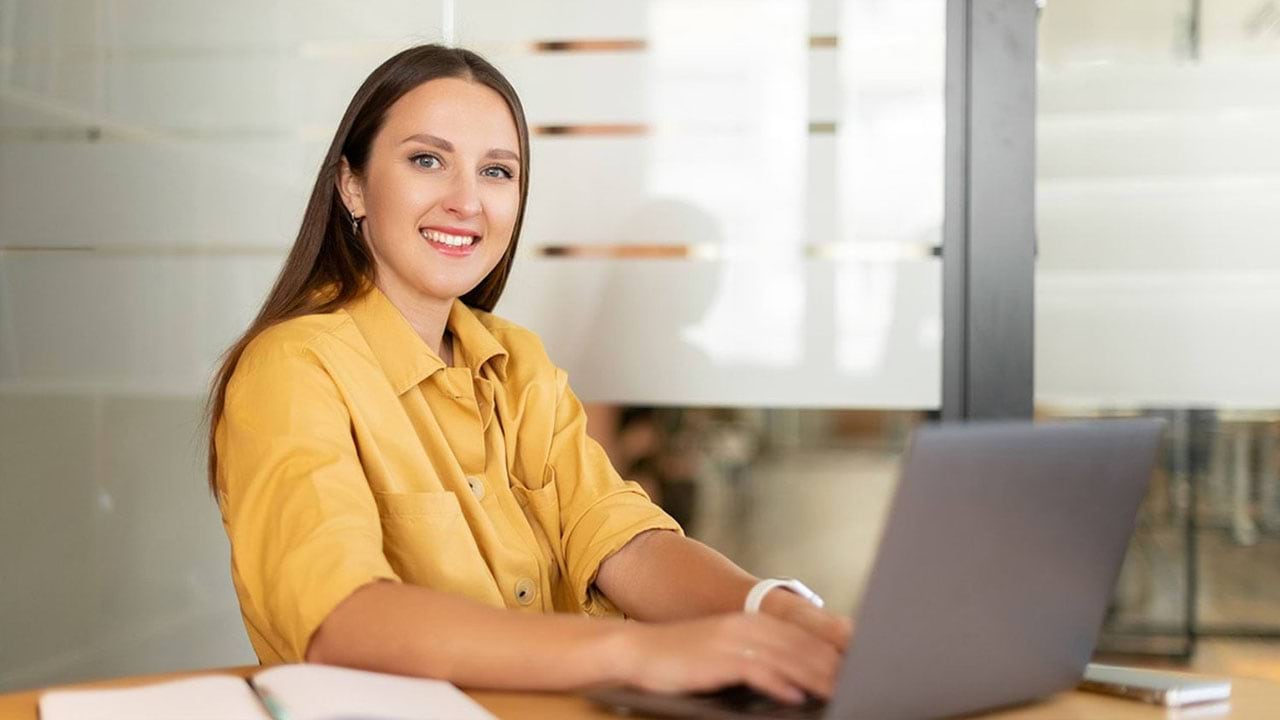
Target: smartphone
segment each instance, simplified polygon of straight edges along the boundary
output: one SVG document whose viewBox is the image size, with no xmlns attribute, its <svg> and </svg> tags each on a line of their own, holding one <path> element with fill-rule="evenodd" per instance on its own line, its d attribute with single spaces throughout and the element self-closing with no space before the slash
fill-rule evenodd
<svg viewBox="0 0 1280 720">
<path fill-rule="evenodd" d="M 1169 707 L 1176 707 L 1227 700 L 1230 696 L 1231 683 L 1225 680 L 1204 678 L 1186 674 L 1091 663 L 1087 667 L 1079 688 L 1083 690 L 1115 695 Z"/>
</svg>

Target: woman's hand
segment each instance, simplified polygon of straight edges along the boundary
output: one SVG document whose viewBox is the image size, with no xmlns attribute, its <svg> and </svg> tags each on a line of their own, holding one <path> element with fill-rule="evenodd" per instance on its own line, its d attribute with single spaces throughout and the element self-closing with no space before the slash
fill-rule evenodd
<svg viewBox="0 0 1280 720">
<path fill-rule="evenodd" d="M 709 691 L 736 684 L 744 684 L 781 702 L 801 703 L 807 694 L 827 699 L 832 693 L 841 656 L 832 644 L 792 623 L 764 614 L 735 613 L 688 621 L 652 624 L 630 623 L 618 649 L 623 678 L 631 685 L 653 692 L 672 693 Z"/>
<path fill-rule="evenodd" d="M 847 616 L 839 616 L 816 606 L 804 598 L 783 588 L 774 588 L 765 595 L 761 603 L 760 612 L 772 616 L 796 626 L 826 641 L 839 653 L 843 654 L 848 646 L 852 630 L 852 624 Z"/>
</svg>

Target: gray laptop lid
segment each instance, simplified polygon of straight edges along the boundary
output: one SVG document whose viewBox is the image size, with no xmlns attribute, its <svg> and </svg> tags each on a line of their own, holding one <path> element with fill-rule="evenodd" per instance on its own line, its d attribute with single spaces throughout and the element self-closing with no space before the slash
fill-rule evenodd
<svg viewBox="0 0 1280 720">
<path fill-rule="evenodd" d="M 854 637 L 843 664 L 837 690 L 825 718 L 921 718 L 960 714 L 1026 701 L 1076 686 L 1091 655 L 1154 465 L 1164 423 L 1157 419 L 1040 423 L 982 423 L 918 429 L 907 454 L 872 572 L 856 617 Z"/>
</svg>

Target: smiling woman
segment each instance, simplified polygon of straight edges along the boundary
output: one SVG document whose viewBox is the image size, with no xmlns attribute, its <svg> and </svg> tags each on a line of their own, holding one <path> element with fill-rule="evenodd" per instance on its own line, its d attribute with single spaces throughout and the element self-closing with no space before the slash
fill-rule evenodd
<svg viewBox="0 0 1280 720">
<path fill-rule="evenodd" d="M 584 409 L 533 333 L 491 314 L 510 273 L 528 192 L 529 134 L 517 94 L 494 67 L 470 51 L 430 45 L 405 50 L 376 69 L 354 95 L 326 156 L 292 250 L 261 312 L 228 353 L 211 390 L 209 477 L 231 545 L 233 580 L 250 640 L 262 662 L 315 661 L 445 679 L 473 687 L 553 690 L 613 683 L 671 692 L 747 683 L 788 702 L 830 693 L 849 624 L 786 589 L 773 590 L 707 547 L 692 540 L 634 484 L 620 478 L 597 443 L 587 437 Z M 647 623 L 619 623 L 623 614 Z"/>
</svg>

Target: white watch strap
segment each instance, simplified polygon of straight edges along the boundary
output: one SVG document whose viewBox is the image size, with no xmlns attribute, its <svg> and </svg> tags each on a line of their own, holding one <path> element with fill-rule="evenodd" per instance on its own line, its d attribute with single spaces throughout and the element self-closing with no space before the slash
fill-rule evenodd
<svg viewBox="0 0 1280 720">
<path fill-rule="evenodd" d="M 764 597 L 770 591 L 778 587 L 794 592 L 821 609 L 824 605 L 822 598 L 798 580 L 791 578 L 772 578 L 762 580 L 752 587 L 747 596 L 744 605 L 744 611 L 751 614 L 758 613 Z"/>
</svg>

